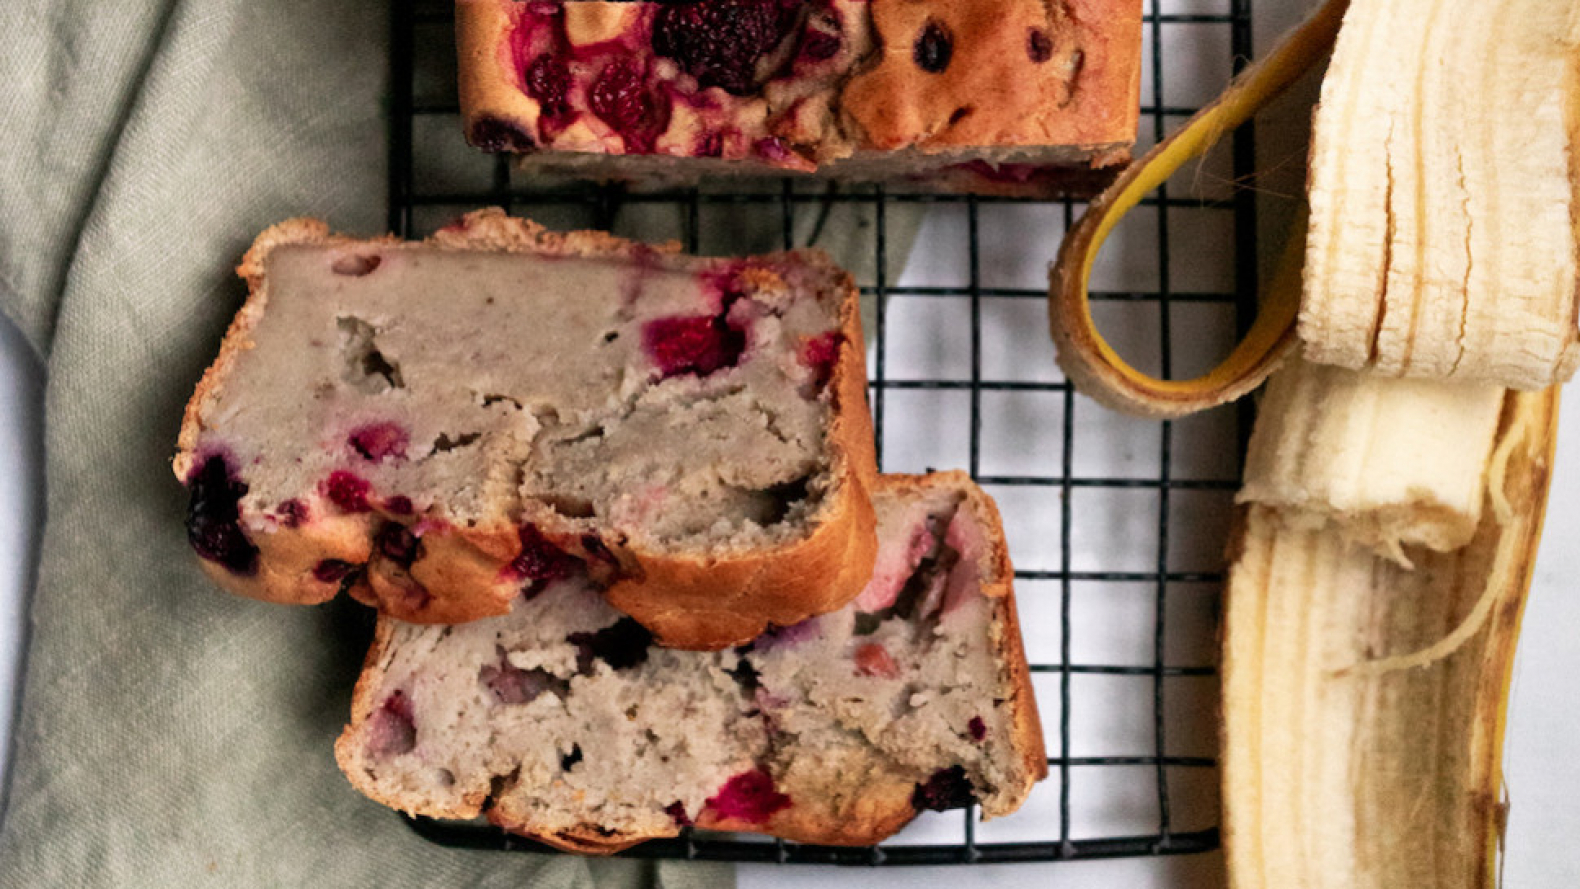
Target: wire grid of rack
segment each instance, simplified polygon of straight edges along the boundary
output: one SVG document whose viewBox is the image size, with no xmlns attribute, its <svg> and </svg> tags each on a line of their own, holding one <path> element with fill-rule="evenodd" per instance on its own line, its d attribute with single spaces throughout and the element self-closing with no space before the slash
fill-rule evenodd
<svg viewBox="0 0 1580 889">
<path fill-rule="evenodd" d="M 1219 843 L 1215 803 L 1205 823 L 1181 827 L 1175 776 L 1190 773 L 1197 796 L 1217 783 L 1211 717 L 1205 720 L 1206 747 L 1196 756 L 1169 752 L 1178 720 L 1169 695 L 1182 681 L 1213 682 L 1216 674 L 1210 655 L 1200 663 L 1170 663 L 1165 640 L 1175 631 L 1170 604 L 1183 585 L 1216 605 L 1222 570 L 1182 570 L 1171 563 L 1171 542 L 1190 535 L 1195 525 L 1221 526 L 1235 477 L 1194 478 L 1175 470 L 1179 423 L 1145 423 L 1156 435 L 1156 462 L 1144 473 L 1083 473 L 1074 453 L 1082 423 L 1097 422 L 1103 410 L 1079 397 L 1063 379 L 996 379 L 984 372 L 984 306 L 1040 306 L 1041 288 L 996 286 L 985 278 L 982 264 L 985 217 L 1002 205 L 1033 205 L 1071 224 L 1080 202 L 888 192 L 883 187 L 844 188 L 790 181 L 720 192 L 707 188 L 636 192 L 613 186 L 549 187 L 523 183 L 504 158 L 475 158 L 487 180 L 435 188 L 423 173 L 425 153 L 460 143 L 453 77 L 441 69 L 454 58 L 418 50 L 449 42 L 453 7 L 443 0 L 397 0 L 392 5 L 389 224 L 402 236 L 422 235 L 463 210 L 493 204 L 556 226 L 613 227 L 624 207 L 663 205 L 678 210 L 684 246 L 698 251 L 707 213 L 720 207 L 778 216 L 784 249 L 794 247 L 796 215 L 853 202 L 871 209 L 874 274 L 861 290 L 878 301 L 870 364 L 870 393 L 881 468 L 885 466 L 885 423 L 905 408 L 895 400 L 917 392 L 955 394 L 970 403 L 963 466 L 1003 503 L 1026 494 L 1058 502 L 1057 531 L 1034 543 L 1051 561 L 1015 572 L 1033 672 L 1049 738 L 1049 784 L 1057 791 L 1056 816 L 1043 815 L 1029 841 L 1024 827 L 1011 842 L 980 837 L 975 808 L 922 818 L 963 817 L 961 841 L 917 842 L 901 837 L 873 847 L 820 846 L 686 830 L 677 838 L 640 844 L 623 855 L 758 862 L 876 865 L 1015 862 L 1189 853 L 1211 850 Z M 1155 345 L 1146 363 L 1167 377 L 1176 370 L 1170 317 L 1184 305 L 1227 307 L 1241 333 L 1249 322 L 1256 284 L 1254 146 L 1249 126 L 1235 134 L 1229 159 L 1233 188 L 1215 200 L 1169 196 L 1166 185 L 1142 204 L 1155 209 L 1155 287 L 1092 293 L 1098 304 L 1154 315 Z M 1250 0 L 1165 0 L 1146 0 L 1143 22 L 1150 65 L 1143 91 L 1142 136 L 1155 142 L 1196 108 L 1167 102 L 1168 30 L 1186 27 L 1218 31 L 1230 54 L 1223 67 L 1237 71 L 1252 51 Z M 961 286 L 911 286 L 889 280 L 887 212 L 898 204 L 915 202 L 963 210 L 966 266 Z M 1007 474 L 984 471 L 984 402 L 1004 395 L 1042 398 L 1060 417 L 1055 472 Z M 909 312 L 942 299 L 964 304 L 968 319 L 969 359 L 964 373 L 926 378 L 895 378 L 889 332 Z M 1079 595 L 1120 586 L 1146 589 L 1150 601 L 1131 629 L 1150 636 L 1145 663 L 1094 663 L 1076 658 L 1072 612 Z M 1150 499 L 1142 511 L 1153 535 L 1148 566 L 1078 565 L 1071 555 L 1077 501 L 1114 500 L 1141 491 Z M 1105 693 L 1082 683 L 1093 678 L 1142 685 L 1147 692 L 1132 715 L 1150 724 L 1150 751 L 1072 751 L 1072 717 Z M 1182 241 L 1175 215 L 1206 212 L 1231 222 L 1233 255 L 1232 286 L 1199 292 L 1171 286 L 1171 236 Z M 1081 775 L 1122 771 L 1148 789 L 1155 831 L 1114 835 L 1082 828 L 1072 816 L 1072 791 Z M 420 836 L 442 845 L 482 849 L 543 851 L 546 847 L 485 825 L 414 818 L 408 823 Z M 1242 454 L 1250 418 L 1243 408 L 1213 446 Z M 1057 610 L 1057 639 L 1036 639 L 1042 631 L 1026 614 Z M 1016 548 L 1015 511 L 1005 508 L 1013 552 Z M 1202 491 L 1220 496 L 1193 505 L 1180 502 Z"/>
</svg>

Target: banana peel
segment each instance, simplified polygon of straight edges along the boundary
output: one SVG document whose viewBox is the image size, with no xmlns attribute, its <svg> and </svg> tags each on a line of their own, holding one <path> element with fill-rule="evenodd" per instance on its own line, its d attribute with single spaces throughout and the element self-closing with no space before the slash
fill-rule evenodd
<svg viewBox="0 0 1580 889">
<path fill-rule="evenodd" d="M 1533 391 L 1569 379 L 1580 360 L 1574 154 L 1576 114 L 1580 114 L 1580 1 L 1563 0 L 1353 0 L 1343 22 L 1313 119 L 1307 194 L 1310 208 L 1299 332 L 1308 359 L 1390 375 L 1465 380 Z"/>
<path fill-rule="evenodd" d="M 1266 56 L 1242 72 L 1221 96 L 1125 171 L 1067 233 L 1050 273 L 1049 320 L 1060 366 L 1078 389 L 1107 407 L 1145 417 L 1176 418 L 1245 396 L 1297 348 L 1312 361 L 1397 376 L 1456 380 L 1534 391 L 1567 380 L 1580 364 L 1580 70 L 1580 0 L 1328 0 Z M 1314 117 L 1306 203 L 1264 289 L 1251 331 L 1220 365 L 1194 380 L 1159 380 L 1131 366 L 1104 340 L 1091 315 L 1087 288 L 1095 257 L 1116 224 L 1144 196 L 1332 54 Z"/>
<path fill-rule="evenodd" d="M 1149 418 L 1177 418 L 1239 398 L 1258 387 L 1295 348 L 1304 234 L 1303 226 L 1292 232 L 1261 298 L 1258 314 L 1245 338 L 1222 364 L 1197 379 L 1180 381 L 1155 378 L 1128 364 L 1103 338 L 1091 314 L 1088 286 L 1095 257 L 1120 219 L 1185 163 L 1206 153 L 1226 133 L 1238 127 L 1322 61 L 1333 48 L 1348 0 L 1329 0 L 1265 57 L 1243 71 L 1221 95 L 1125 170 L 1113 184 L 1096 198 L 1065 236 L 1050 274 L 1050 329 L 1061 368 L 1079 390 L 1109 408 Z"/>
<path fill-rule="evenodd" d="M 1483 510 L 1469 543 L 1453 551 L 1412 550 L 1413 569 L 1326 528 L 1292 527 L 1277 507 L 1253 504 L 1242 509 L 1233 552 L 1223 633 L 1223 839 L 1231 887 L 1295 889 L 1492 886 L 1504 817 L 1500 764 L 1515 644 L 1540 536 L 1556 437 L 1557 389 L 1506 393 L 1495 446 L 1486 464 Z"/>
</svg>

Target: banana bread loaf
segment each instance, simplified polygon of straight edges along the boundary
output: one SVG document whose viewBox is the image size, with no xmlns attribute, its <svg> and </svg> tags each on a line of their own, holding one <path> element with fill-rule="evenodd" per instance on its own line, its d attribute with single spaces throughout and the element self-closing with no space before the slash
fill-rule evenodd
<svg viewBox="0 0 1580 889">
<path fill-rule="evenodd" d="M 527 168 L 602 178 L 680 182 L 733 173 L 817 172 L 844 179 L 893 181 L 926 180 L 934 187 L 994 193 L 1046 195 L 1095 191 L 1128 159 L 1137 126 L 1141 29 L 1139 0 L 694 0 L 689 2 L 456 0 L 460 96 L 467 138 L 481 149 L 520 153 Z"/>
<path fill-rule="evenodd" d="M 583 576 L 566 576 L 517 601 L 511 614 L 455 627 L 419 626 L 382 618 L 354 696 L 352 719 L 336 745 L 337 760 L 353 785 L 378 802 L 412 813 L 447 818 L 487 817 L 509 830 L 570 850 L 607 853 L 646 839 L 675 835 L 683 825 L 769 834 L 804 842 L 867 845 L 896 832 L 920 810 L 957 808 L 976 802 L 989 817 L 1013 812 L 1046 771 L 1041 732 L 1017 625 L 1008 558 L 995 506 L 962 472 L 925 476 L 884 476 L 874 492 L 880 539 L 877 569 L 859 598 L 843 609 L 769 632 L 736 649 L 707 653 L 654 648 L 642 628 L 610 608 Z"/>
<path fill-rule="evenodd" d="M 716 649 L 839 607 L 858 594 L 870 573 L 876 546 L 868 487 L 876 473 L 855 288 L 817 251 L 725 260 L 686 257 L 596 233 L 553 234 L 496 210 L 475 212 L 423 243 L 334 237 L 316 220 L 287 221 L 261 235 L 239 269 L 252 290 L 188 407 L 173 468 L 190 490 L 189 537 L 209 575 L 232 592 L 278 602 L 319 603 L 342 590 L 404 621 L 447 624 L 507 613 L 518 596 L 569 574 L 587 574 L 611 600 L 670 645 Z"/>
</svg>

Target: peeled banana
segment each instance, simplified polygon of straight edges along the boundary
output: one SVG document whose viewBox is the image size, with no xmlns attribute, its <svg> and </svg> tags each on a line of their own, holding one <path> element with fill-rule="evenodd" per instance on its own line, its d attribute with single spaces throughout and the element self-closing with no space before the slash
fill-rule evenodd
<svg viewBox="0 0 1580 889">
<path fill-rule="evenodd" d="M 1555 433 L 1556 389 L 1537 393 L 1499 392 L 1492 446 L 1477 459 L 1411 471 L 1430 488 L 1458 492 L 1472 486 L 1483 503 L 1467 544 L 1449 552 L 1407 547 L 1411 568 L 1355 542 L 1344 514 L 1333 511 L 1324 525 L 1291 520 L 1291 513 L 1311 506 L 1253 504 L 1243 513 L 1229 580 L 1223 644 L 1223 760 L 1224 840 L 1231 886 L 1241 889 L 1379 889 L 1491 885 L 1502 820 L 1500 760 L 1508 687 L 1519 620 L 1539 538 Z M 1308 424 L 1346 426 L 1347 418 L 1315 418 L 1323 404 L 1404 403 L 1385 389 L 1414 387 L 1413 382 L 1357 374 L 1340 400 L 1300 401 L 1325 388 L 1306 375 L 1262 411 L 1289 411 Z M 1443 434 L 1412 423 L 1411 408 L 1393 424 L 1389 415 L 1361 409 L 1353 419 L 1390 425 L 1390 447 L 1435 446 Z M 1248 467 L 1247 490 L 1292 485 L 1275 460 Z M 1338 479 L 1338 465 L 1316 472 L 1329 485 Z M 1356 478 L 1368 478 L 1373 470 L 1362 464 Z M 1299 367 L 1279 373 L 1299 377 L 1307 373 Z"/>
<path fill-rule="evenodd" d="M 1307 198 L 1310 207 L 1298 332 L 1309 360 L 1393 375 L 1468 380 L 1530 390 L 1567 380 L 1580 362 L 1580 290 L 1577 286 L 1574 179 L 1576 122 L 1580 117 L 1580 1 L 1559 0 L 1350 0 L 1314 115 Z"/>
<path fill-rule="evenodd" d="M 1292 529 L 1317 530 L 1330 527 L 1345 539 L 1373 549 L 1403 565 L 1411 564 L 1405 548 L 1420 546 L 1443 552 L 1466 545 L 1474 533 L 1481 515 L 1484 472 L 1500 422 L 1504 389 L 1436 380 L 1392 380 L 1368 373 L 1293 360 L 1270 379 L 1247 455 L 1245 482 L 1237 500 L 1272 507 L 1272 514 Z"/>
</svg>

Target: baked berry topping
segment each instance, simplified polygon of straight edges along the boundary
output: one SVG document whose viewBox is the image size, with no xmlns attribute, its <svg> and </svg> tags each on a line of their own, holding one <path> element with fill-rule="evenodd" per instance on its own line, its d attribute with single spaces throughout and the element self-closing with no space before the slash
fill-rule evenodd
<svg viewBox="0 0 1580 889">
<path fill-rule="evenodd" d="M 407 431 L 398 424 L 391 422 L 380 422 L 363 425 L 352 431 L 347 440 L 348 444 L 354 452 L 364 459 L 373 462 L 379 462 L 389 459 L 403 459 L 406 455 L 406 450 L 409 440 Z"/>
<path fill-rule="evenodd" d="M 322 495 L 344 512 L 351 513 L 369 512 L 371 508 L 367 499 L 372 486 L 369 482 L 350 472 L 336 469 L 319 487 Z"/>
<path fill-rule="evenodd" d="M 467 141 L 475 147 L 487 152 L 502 152 L 525 153 L 535 150 L 536 143 L 531 134 L 516 124 L 494 117 L 482 117 L 473 122 L 467 130 Z"/>
<path fill-rule="evenodd" d="M 502 655 L 498 664 L 485 665 L 479 672 L 479 679 L 500 704 L 512 705 L 529 703 L 545 693 L 552 693 L 563 699 L 568 694 L 569 684 L 548 671 L 536 668 L 523 670 L 514 666 Z"/>
<path fill-rule="evenodd" d="M 819 390 L 831 379 L 834 367 L 838 359 L 840 347 L 843 342 L 843 334 L 837 330 L 831 330 L 817 336 L 810 338 L 803 343 L 798 356 L 801 363 L 813 371 L 814 384 Z"/>
<path fill-rule="evenodd" d="M 416 735 L 411 702 L 404 692 L 397 690 L 388 697 L 370 718 L 367 738 L 368 752 L 376 757 L 386 757 L 408 753 L 415 748 Z"/>
<path fill-rule="evenodd" d="M 984 722 L 980 716 L 973 716 L 968 723 L 968 731 L 971 738 L 975 741 L 980 742 L 984 740 L 987 734 L 987 730 Z"/>
<path fill-rule="evenodd" d="M 410 498 L 403 495 L 397 495 L 384 499 L 384 508 L 389 512 L 396 515 L 411 515 L 414 511 L 414 507 Z"/>
<path fill-rule="evenodd" d="M 338 583 L 350 574 L 355 568 L 354 564 L 339 559 L 323 559 L 315 565 L 312 572 L 314 579 L 324 583 Z"/>
<path fill-rule="evenodd" d="M 799 52 L 801 58 L 811 61 L 824 61 L 834 57 L 839 51 L 843 42 L 839 34 L 809 27 L 803 37 Z"/>
<path fill-rule="evenodd" d="M 933 74 L 943 73 L 949 66 L 952 56 L 953 45 L 952 38 L 945 27 L 937 21 L 929 21 L 917 38 L 913 48 L 913 59 L 916 65 L 924 71 Z"/>
<path fill-rule="evenodd" d="M 419 556 L 420 541 L 409 529 L 402 525 L 393 522 L 385 525 L 379 531 L 375 541 L 380 554 L 402 568 L 408 569 Z"/>
<path fill-rule="evenodd" d="M 790 797 L 777 791 L 772 776 L 759 768 L 733 776 L 715 795 L 705 803 L 723 818 L 731 818 L 753 823 L 762 823 L 777 812 L 789 807 L 791 803 Z"/>
<path fill-rule="evenodd" d="M 619 133 L 624 141 L 626 153 L 652 153 L 658 138 L 668 127 L 671 111 L 668 101 L 653 95 L 645 81 L 641 58 L 631 56 L 615 59 L 604 68 L 589 92 L 588 102 L 593 113 Z"/>
<path fill-rule="evenodd" d="M 758 68 L 762 59 L 781 45 L 796 23 L 798 2 L 787 0 L 701 0 L 697 2 L 665 4 L 654 21 L 653 47 L 659 55 L 674 59 L 704 87 L 718 87 L 736 96 L 749 95 L 760 85 Z"/>
<path fill-rule="evenodd" d="M 628 616 L 596 632 L 579 632 L 568 635 L 566 640 L 577 648 L 578 672 L 590 673 L 594 658 L 603 660 L 616 670 L 624 670 L 639 666 L 645 662 L 653 639 L 648 630 Z"/>
<path fill-rule="evenodd" d="M 525 523 L 517 530 L 521 546 L 520 552 L 504 570 L 505 579 L 542 581 L 555 580 L 569 576 L 579 570 L 582 564 L 578 559 L 553 544 L 532 523 Z"/>
<path fill-rule="evenodd" d="M 1052 56 L 1053 48 L 1052 40 L 1046 31 L 1034 28 L 1029 30 L 1027 47 L 1028 56 L 1033 63 L 1039 64 L 1047 62 Z"/>
<path fill-rule="evenodd" d="M 356 277 L 366 276 L 378 268 L 382 260 L 378 254 L 364 255 L 352 254 L 338 258 L 332 263 L 331 270 L 338 275 Z"/>
<path fill-rule="evenodd" d="M 958 765 L 935 772 L 925 784 L 916 784 L 911 801 L 913 808 L 919 811 L 925 809 L 940 811 L 963 808 L 975 802 L 975 792 L 962 766 Z"/>
<path fill-rule="evenodd" d="M 221 454 L 211 454 L 186 479 L 190 497 L 186 524 L 189 542 L 200 557 L 220 564 L 236 575 L 253 575 L 258 568 L 258 550 L 248 539 L 240 526 L 239 500 L 247 493 L 248 486 L 233 475 L 226 457 Z"/>
<path fill-rule="evenodd" d="M 778 137 L 767 137 L 756 141 L 753 147 L 757 155 L 770 162 L 783 164 L 793 157 L 792 153 L 784 140 Z"/>
<path fill-rule="evenodd" d="M 883 645 L 879 643 L 867 643 L 857 648 L 854 658 L 858 675 L 894 679 L 900 675 L 899 667 Z"/>
<path fill-rule="evenodd" d="M 713 158 L 722 157 L 724 152 L 724 137 L 722 133 L 716 132 L 710 132 L 701 136 L 695 151 L 696 157 Z"/>
<path fill-rule="evenodd" d="M 677 800 L 665 807 L 664 812 L 670 816 L 677 826 L 688 827 L 694 825 L 692 820 L 687 814 L 683 802 Z"/>
<path fill-rule="evenodd" d="M 563 117 L 569 115 L 571 111 L 567 96 L 571 83 L 571 73 L 566 63 L 560 58 L 552 53 L 545 52 L 537 56 L 522 73 L 526 94 L 540 102 L 541 112 L 546 117 Z"/>
<path fill-rule="evenodd" d="M 307 505 L 303 501 L 293 498 L 282 502 L 275 508 L 281 525 L 287 528 L 295 528 L 307 520 L 309 513 Z"/>
</svg>

